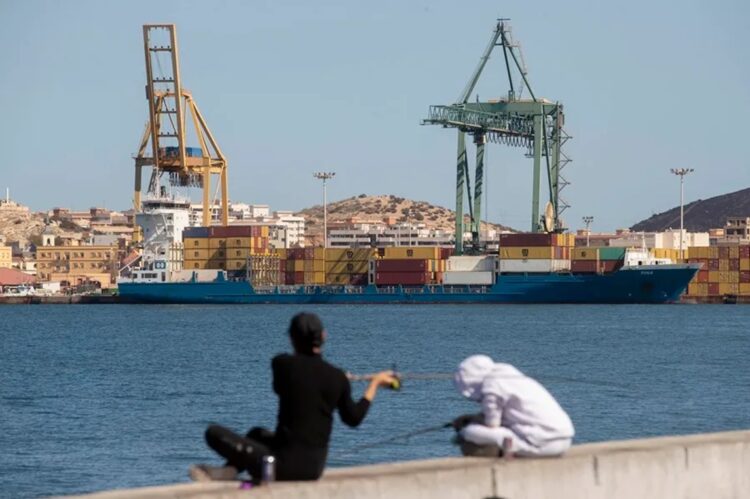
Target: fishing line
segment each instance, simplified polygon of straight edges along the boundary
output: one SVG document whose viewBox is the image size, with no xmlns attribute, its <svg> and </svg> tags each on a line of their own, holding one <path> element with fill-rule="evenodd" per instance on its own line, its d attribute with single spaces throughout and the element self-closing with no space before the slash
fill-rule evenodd
<svg viewBox="0 0 750 499">
<path fill-rule="evenodd" d="M 333 459 L 338 459 L 350 456 L 364 450 L 402 440 L 407 440 L 412 437 L 441 430 L 452 427 L 452 422 L 426 427 L 409 432 L 400 434 L 384 439 L 370 442 L 352 447 L 340 454 L 335 455 Z"/>
</svg>

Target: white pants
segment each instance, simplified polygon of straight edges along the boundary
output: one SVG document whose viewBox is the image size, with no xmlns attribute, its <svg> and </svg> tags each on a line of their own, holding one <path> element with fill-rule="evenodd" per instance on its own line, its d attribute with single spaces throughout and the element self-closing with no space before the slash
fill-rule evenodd
<svg viewBox="0 0 750 499">
<path fill-rule="evenodd" d="M 496 445 L 501 448 L 503 447 L 503 442 L 505 438 L 511 438 L 512 442 L 512 452 L 516 455 L 524 457 L 545 456 L 557 456 L 562 454 L 569 449 L 572 443 L 572 438 L 562 438 L 548 441 L 539 446 L 534 445 L 524 439 L 515 433 L 509 428 L 501 426 L 492 428 L 481 424 L 470 424 L 463 429 L 460 433 L 463 438 L 468 441 L 478 445 Z"/>
</svg>

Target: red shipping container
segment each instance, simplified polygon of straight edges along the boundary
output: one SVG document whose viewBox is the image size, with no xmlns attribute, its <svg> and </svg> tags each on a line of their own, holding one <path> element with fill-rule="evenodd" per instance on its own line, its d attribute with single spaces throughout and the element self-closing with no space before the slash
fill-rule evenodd
<svg viewBox="0 0 750 499">
<path fill-rule="evenodd" d="M 699 270 L 698 274 L 697 272 L 696 282 L 708 282 L 709 278 L 709 271 L 707 270 Z"/>
<path fill-rule="evenodd" d="M 739 282 L 744 283 L 750 283 L 750 271 L 740 271 L 739 278 Z"/>
<path fill-rule="evenodd" d="M 739 254 L 740 258 L 750 258 L 750 246 L 746 245 L 743 245 L 739 247 Z"/>
<path fill-rule="evenodd" d="M 500 234 L 499 241 L 499 245 L 502 247 L 542 247 L 553 246 L 555 242 L 557 234 L 533 233 L 509 233 L 505 234 Z"/>
<path fill-rule="evenodd" d="M 571 273 L 593 273 L 597 272 L 597 260 L 571 260 Z"/>
<path fill-rule="evenodd" d="M 286 259 L 280 259 L 279 262 L 279 271 L 283 273 L 287 272 L 286 271 Z"/>
<path fill-rule="evenodd" d="M 719 283 L 708 283 L 708 295 L 711 296 L 718 296 L 719 294 Z"/>
<path fill-rule="evenodd" d="M 728 259 L 730 250 L 728 246 L 720 246 L 719 249 L 719 259 Z"/>
<path fill-rule="evenodd" d="M 293 273 L 294 275 L 294 283 L 297 284 L 304 284 L 304 274 L 306 274 L 302 271 L 298 271 Z"/>
<path fill-rule="evenodd" d="M 739 259 L 734 259 L 734 258 L 729 260 L 729 270 L 732 271 L 739 271 L 740 269 L 740 263 Z"/>
<path fill-rule="evenodd" d="M 388 260 L 375 260 L 375 270 L 379 272 L 422 272 L 426 271 L 428 262 L 427 260 L 408 259 L 390 259 Z"/>
<path fill-rule="evenodd" d="M 349 277 L 349 284 L 352 285 L 358 286 L 367 285 L 368 283 L 368 275 L 366 274 L 351 274 Z"/>
<path fill-rule="evenodd" d="M 719 270 L 719 260 L 717 259 L 709 259 L 708 262 L 708 270 Z"/>
<path fill-rule="evenodd" d="M 379 285 L 424 285 L 431 281 L 432 277 L 432 272 L 376 272 L 375 277 L 375 283 Z"/>
<path fill-rule="evenodd" d="M 452 248 L 440 248 L 440 259 L 445 260 L 447 260 L 449 257 L 453 255 L 454 249 L 454 248 L 450 247 Z"/>
<path fill-rule="evenodd" d="M 304 249 L 302 248 L 295 248 L 287 250 L 287 259 L 290 260 L 300 260 L 304 259 Z"/>
<path fill-rule="evenodd" d="M 251 232 L 252 228 L 251 226 L 244 226 L 239 225 L 235 226 L 222 226 L 212 227 L 212 237 L 221 237 L 225 238 L 230 237 L 249 237 Z"/>
<path fill-rule="evenodd" d="M 294 272 L 289 272 L 284 274 L 284 283 L 287 285 L 294 285 L 295 283 L 295 279 Z"/>
<path fill-rule="evenodd" d="M 316 248 L 310 247 L 306 247 L 303 251 L 303 258 L 306 260 L 313 260 L 314 258 L 314 249 Z"/>
</svg>

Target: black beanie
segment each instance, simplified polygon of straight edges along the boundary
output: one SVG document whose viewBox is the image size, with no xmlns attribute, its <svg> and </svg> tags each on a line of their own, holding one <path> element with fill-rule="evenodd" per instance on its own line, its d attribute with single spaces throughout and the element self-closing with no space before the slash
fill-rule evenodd
<svg viewBox="0 0 750 499">
<path fill-rule="evenodd" d="M 289 329 L 289 333 L 296 349 L 303 353 L 312 353 L 313 348 L 320 347 L 323 342 L 323 325 L 320 319 L 317 315 L 312 313 L 303 312 L 294 316 L 291 321 Z"/>
</svg>

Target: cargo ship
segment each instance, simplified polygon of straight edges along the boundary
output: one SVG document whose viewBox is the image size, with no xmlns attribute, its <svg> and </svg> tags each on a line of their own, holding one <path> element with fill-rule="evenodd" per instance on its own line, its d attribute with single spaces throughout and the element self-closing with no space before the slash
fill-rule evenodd
<svg viewBox="0 0 750 499">
<path fill-rule="evenodd" d="M 151 268 L 135 270 L 117 283 L 121 301 L 142 303 L 295 304 L 535 304 L 570 303 L 585 304 L 676 303 L 702 265 L 694 263 L 675 263 L 668 259 L 654 257 L 648 250 L 635 248 L 601 248 L 573 247 L 574 239 L 565 234 L 500 234 L 500 252 L 491 255 L 453 256 L 450 248 L 302 248 L 283 250 L 270 249 L 260 227 L 243 226 L 185 229 L 183 269 L 170 271 L 168 263 L 153 260 Z"/>
</svg>

